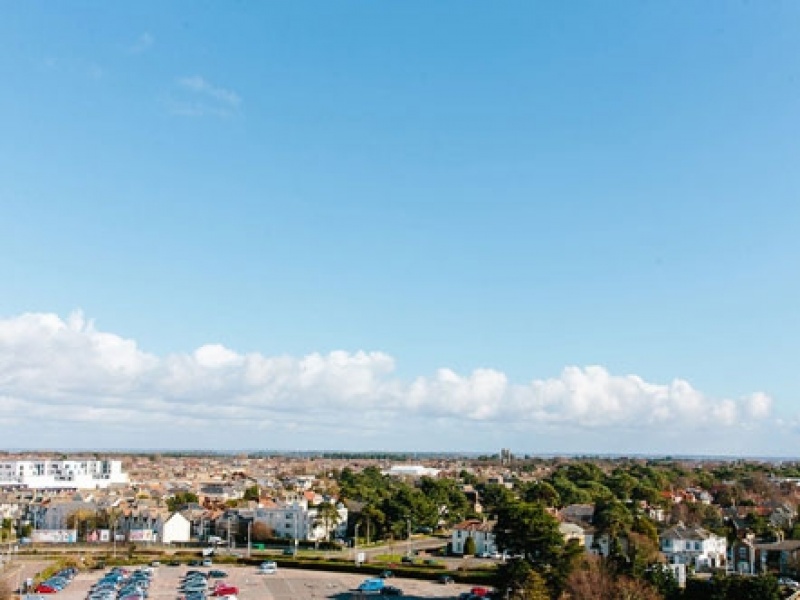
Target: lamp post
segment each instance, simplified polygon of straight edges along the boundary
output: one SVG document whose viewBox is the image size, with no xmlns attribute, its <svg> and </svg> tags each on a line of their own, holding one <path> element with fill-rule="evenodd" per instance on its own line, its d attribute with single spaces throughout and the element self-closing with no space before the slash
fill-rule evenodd
<svg viewBox="0 0 800 600">
<path fill-rule="evenodd" d="M 251 538 L 252 520 L 248 521 L 247 530 L 247 557 L 249 558 L 251 555 Z"/>
<path fill-rule="evenodd" d="M 410 517 L 406 519 L 407 521 L 407 556 L 411 557 L 411 519 Z"/>
<path fill-rule="evenodd" d="M 358 553 L 357 549 L 358 539 L 358 531 L 360 524 L 361 523 L 356 523 L 355 526 L 354 537 L 353 546 L 355 558 L 355 562 L 358 563 Z"/>
</svg>

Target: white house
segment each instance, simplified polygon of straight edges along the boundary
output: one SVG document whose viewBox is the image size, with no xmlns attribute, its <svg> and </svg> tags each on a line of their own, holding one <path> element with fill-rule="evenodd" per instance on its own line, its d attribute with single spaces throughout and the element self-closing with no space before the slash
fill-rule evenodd
<svg viewBox="0 0 800 600">
<path fill-rule="evenodd" d="M 682 522 L 663 532 L 659 538 L 661 551 L 669 564 L 683 564 L 692 566 L 697 571 L 708 570 L 725 566 L 726 562 L 727 544 L 727 539 L 710 532 L 701 527 L 695 527 L 685 526 Z"/>
<path fill-rule="evenodd" d="M 191 538 L 191 522 L 179 512 L 174 512 L 167 520 L 163 522 L 161 529 L 161 543 L 168 544 L 175 542 L 188 542 Z"/>
<path fill-rule="evenodd" d="M 574 523 L 563 522 L 559 524 L 559 531 L 567 544 L 570 540 L 576 540 L 580 546 L 586 546 L 586 532 L 584 528 Z"/>
<path fill-rule="evenodd" d="M 486 522 L 476 519 L 462 522 L 456 525 L 452 528 L 451 539 L 451 548 L 453 553 L 458 554 L 464 554 L 464 546 L 468 538 L 474 539 L 475 543 L 475 552 L 479 555 L 486 553 L 491 554 L 498 552 L 495 539 L 494 530 L 495 522 Z"/>
</svg>

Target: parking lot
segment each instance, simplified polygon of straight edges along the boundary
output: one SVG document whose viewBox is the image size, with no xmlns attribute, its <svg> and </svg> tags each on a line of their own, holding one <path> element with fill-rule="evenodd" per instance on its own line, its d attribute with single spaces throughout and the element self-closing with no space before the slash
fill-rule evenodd
<svg viewBox="0 0 800 600">
<path fill-rule="evenodd" d="M 256 567 L 230 567 L 226 565 L 219 567 L 230 575 L 223 580 L 239 587 L 239 600 L 356 600 L 362 597 L 355 589 L 368 576 L 355 574 L 279 568 L 274 574 L 258 574 Z M 415 600 L 442 598 L 455 599 L 461 592 L 468 591 L 471 586 L 462 584 L 443 585 L 435 582 L 392 577 L 387 583 L 403 589 L 403 597 Z M 175 600 L 180 597 L 179 582 L 189 567 L 172 567 L 163 565 L 155 569 L 148 600 Z M 56 600 L 84 600 L 90 588 L 102 575 L 101 571 L 80 573 L 70 585 L 51 599 Z M 363 597 L 383 597 L 374 593 Z M 198 570 L 209 571 L 205 568 Z"/>
</svg>

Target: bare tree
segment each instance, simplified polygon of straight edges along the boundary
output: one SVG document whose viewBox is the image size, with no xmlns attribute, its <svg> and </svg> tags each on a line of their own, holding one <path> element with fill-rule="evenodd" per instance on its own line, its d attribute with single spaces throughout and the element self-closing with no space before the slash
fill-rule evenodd
<svg viewBox="0 0 800 600">
<path fill-rule="evenodd" d="M 252 540 L 256 542 L 263 542 L 275 538 L 275 530 L 264 522 L 256 521 L 252 524 L 251 535 Z"/>
</svg>

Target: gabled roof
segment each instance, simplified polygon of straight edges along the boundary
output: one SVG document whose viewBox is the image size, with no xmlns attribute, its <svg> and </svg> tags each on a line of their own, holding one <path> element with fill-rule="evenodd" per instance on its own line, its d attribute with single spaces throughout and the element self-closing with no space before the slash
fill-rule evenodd
<svg viewBox="0 0 800 600">
<path fill-rule="evenodd" d="M 454 526 L 452 530 L 467 531 L 476 531 L 489 533 L 493 532 L 496 522 L 494 521 L 483 521 L 476 519 L 464 521 Z"/>
<path fill-rule="evenodd" d="M 720 537 L 699 526 L 687 526 L 682 523 L 678 523 L 678 524 L 666 530 L 660 535 L 660 539 L 674 539 L 698 541 Z"/>
</svg>

